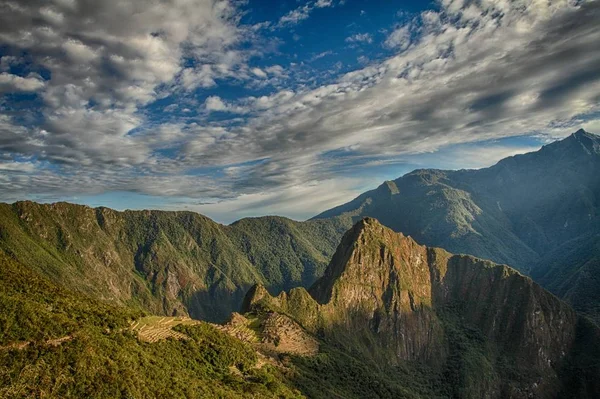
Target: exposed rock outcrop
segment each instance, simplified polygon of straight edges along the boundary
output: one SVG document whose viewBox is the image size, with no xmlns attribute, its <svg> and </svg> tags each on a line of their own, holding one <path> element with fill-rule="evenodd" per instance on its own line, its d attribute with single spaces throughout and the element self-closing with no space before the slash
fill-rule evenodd
<svg viewBox="0 0 600 399">
<path fill-rule="evenodd" d="M 373 219 L 367 218 L 360 221 L 345 235 L 324 275 L 307 291 L 300 287 L 273 297 L 262 286 L 255 286 L 248 294 L 244 304 L 246 312 L 277 311 L 291 316 L 312 333 L 362 356 L 392 365 L 410 361 L 422 362 L 438 370 L 455 371 L 447 368 L 460 367 L 462 379 L 467 373 L 473 380 L 470 387 L 471 397 L 554 397 L 568 381 L 566 367 L 573 364 L 573 352 L 581 329 L 577 314 L 567 305 L 540 287 L 529 278 L 506 266 L 463 255 L 453 255 L 441 249 L 422 246 L 409 237 L 394 232 Z M 598 392 L 598 382 L 587 382 L 586 392 Z"/>
</svg>

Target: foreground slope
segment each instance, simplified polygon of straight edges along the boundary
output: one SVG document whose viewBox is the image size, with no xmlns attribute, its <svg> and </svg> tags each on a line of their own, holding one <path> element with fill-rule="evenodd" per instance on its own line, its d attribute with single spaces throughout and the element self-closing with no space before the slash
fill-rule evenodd
<svg viewBox="0 0 600 399">
<path fill-rule="evenodd" d="M 236 314 L 226 326 L 213 325 L 183 317 L 143 316 L 139 310 L 121 306 L 113 306 L 59 286 L 0 251 L 0 398 L 78 398 L 116 399 L 183 398 L 189 399 L 202 398 L 400 398 L 441 397 L 426 373 L 411 369 L 381 371 L 340 350 L 320 342 L 287 317 L 276 315 L 248 318 Z"/>
<path fill-rule="evenodd" d="M 339 222 L 319 221 L 302 223 L 283 218 L 271 217 L 243 220 L 230 226 L 224 226 L 194 212 L 131 211 L 119 212 L 106 208 L 93 208 L 65 203 L 45 204 L 19 202 L 14 204 L 0 204 L 0 248 L 24 265 L 67 287 L 87 294 L 95 298 L 138 307 L 155 314 L 184 315 L 210 320 L 225 320 L 232 310 L 237 310 L 247 289 L 258 281 L 276 292 L 303 284 L 310 285 L 322 273 L 344 228 Z"/>
<path fill-rule="evenodd" d="M 7 256 L 0 250 L 0 384 L 0 397 L 13 399 L 50 398 L 104 398 L 108 399 L 177 398 L 213 398 L 217 397 L 238 398 L 295 398 L 304 397 L 273 367 L 257 367 L 257 354 L 250 346 L 230 337 L 204 322 L 178 328 L 177 335 L 185 339 L 169 339 L 152 343 L 142 342 L 130 328 L 132 321 L 141 316 L 140 312 L 129 308 L 112 306 L 58 286 Z"/>
<path fill-rule="evenodd" d="M 600 342 L 600 330 L 591 323 L 577 315 L 569 306 L 544 290 L 530 279 L 507 267 L 464 255 L 453 255 L 441 249 L 421 246 L 412 239 L 386 228 L 373 219 L 364 219 L 356 224 L 344 237 L 324 275 L 308 290 L 297 288 L 274 298 L 260 286 L 253 287 L 245 301 L 245 310 L 254 313 L 273 311 L 289 315 L 310 332 L 372 364 L 392 366 L 418 363 L 431 368 L 444 382 L 449 396 L 471 398 L 490 397 L 494 398 L 565 397 L 591 398 L 600 396 L 600 354 L 597 349 Z"/>
<path fill-rule="evenodd" d="M 589 291 L 600 292 L 600 285 L 596 284 L 593 289 L 581 283 L 590 270 L 598 270 L 598 251 L 587 250 L 592 241 L 596 242 L 600 229 L 600 137 L 580 130 L 567 138 L 545 146 L 537 152 L 505 158 L 492 167 L 476 170 L 417 170 L 393 181 L 386 182 L 376 189 L 365 193 L 352 201 L 318 215 L 315 219 L 350 218 L 355 221 L 367 216 L 374 217 L 393 230 L 408 234 L 424 244 L 442 247 L 454 253 L 465 253 L 507 264 L 533 276 L 545 286 L 572 303 L 577 310 L 588 311 L 599 308 L 600 301 L 587 295 Z M 565 286 L 565 275 L 569 277 Z"/>
</svg>

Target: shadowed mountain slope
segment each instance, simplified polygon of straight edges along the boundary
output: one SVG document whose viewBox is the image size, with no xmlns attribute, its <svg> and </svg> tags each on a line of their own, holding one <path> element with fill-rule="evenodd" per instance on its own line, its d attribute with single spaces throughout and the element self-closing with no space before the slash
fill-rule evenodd
<svg viewBox="0 0 600 399">
<path fill-rule="evenodd" d="M 582 282 L 578 272 L 598 269 L 598 251 L 589 251 L 600 231 L 600 137 L 580 130 L 565 139 L 545 146 L 537 152 L 505 158 L 492 167 L 476 170 L 417 170 L 395 180 L 386 182 L 376 189 L 365 193 L 350 202 L 320 214 L 315 219 L 345 218 L 356 221 L 366 216 L 374 217 L 393 230 L 407 234 L 424 244 L 441 247 L 455 253 L 464 253 L 507 264 L 538 279 L 543 285 L 572 303 L 576 309 L 583 311 L 597 310 L 600 302 L 585 293 L 592 288 Z M 600 293 L 600 285 L 595 285 L 595 291 Z M 569 276 L 568 282 L 563 281 L 565 276 Z"/>
</svg>

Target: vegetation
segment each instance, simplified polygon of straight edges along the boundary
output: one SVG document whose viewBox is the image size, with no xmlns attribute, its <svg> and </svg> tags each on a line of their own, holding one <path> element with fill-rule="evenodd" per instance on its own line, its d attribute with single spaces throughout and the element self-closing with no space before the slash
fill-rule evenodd
<svg viewBox="0 0 600 399">
<path fill-rule="evenodd" d="M 223 226 L 199 214 L 187 212 L 133 211 L 119 212 L 104 208 L 92 208 L 64 203 L 38 204 L 31 202 L 19 202 L 11 205 L 0 203 L 0 249 L 29 268 L 72 290 L 81 292 L 91 297 L 141 309 L 153 314 L 172 315 L 186 315 L 210 321 L 224 321 L 232 311 L 238 310 L 245 293 L 254 283 L 262 283 L 273 293 L 299 285 L 309 285 L 321 275 L 345 227 L 337 221 L 298 222 L 278 217 L 245 219 L 230 226 Z"/>
<path fill-rule="evenodd" d="M 15 342 L 42 341 L 74 334 L 85 327 L 92 327 L 100 329 L 114 330 L 127 328 L 131 319 L 141 316 L 142 312 L 125 308 L 116 308 L 71 292 L 54 284 L 11 259 L 0 250 L 0 346 Z"/>
<path fill-rule="evenodd" d="M 192 339 L 186 340 L 169 339 L 151 344 L 141 342 L 129 331 L 107 333 L 94 329 L 85 329 L 72 340 L 56 347 L 39 344 L 20 349 L 4 350 L 0 353 L 0 397 L 21 398 L 179 398 L 256 397 L 291 398 L 300 397 L 300 393 L 283 383 L 279 371 L 269 366 L 255 368 L 256 355 L 251 348 L 205 324 L 179 329 Z"/>
<path fill-rule="evenodd" d="M 189 338 L 184 340 L 166 339 L 151 344 L 141 341 L 130 328 L 131 322 L 143 314 L 125 307 L 113 307 L 57 286 L 6 256 L 0 252 L 0 339 L 0 397 L 5 398 L 180 398 L 251 397 L 293 398 L 302 396 L 281 375 L 278 370 L 270 366 L 256 367 L 257 356 L 253 348 L 200 321 L 194 325 L 179 325 L 175 329 Z"/>
<path fill-rule="evenodd" d="M 388 367 L 360 360 L 344 351 L 329 345 L 321 347 L 321 353 L 314 357 L 295 357 L 289 360 L 295 365 L 296 372 L 291 379 L 308 398 L 376 398 L 380 399 L 405 398 L 441 398 L 446 397 L 440 376 L 438 372 L 423 365 L 407 363 L 396 367 Z"/>
</svg>

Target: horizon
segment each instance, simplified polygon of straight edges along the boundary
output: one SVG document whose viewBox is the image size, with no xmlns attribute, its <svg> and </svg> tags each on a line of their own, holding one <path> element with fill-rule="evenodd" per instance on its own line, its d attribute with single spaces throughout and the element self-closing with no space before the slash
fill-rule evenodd
<svg viewBox="0 0 600 399">
<path fill-rule="evenodd" d="M 581 128 L 600 133 L 600 75 L 598 71 L 600 28 L 597 23 L 600 1 L 494 2 L 471 3 L 458 0 L 388 2 L 347 0 L 283 1 L 279 3 L 196 0 L 186 3 L 175 0 L 150 5 L 138 0 L 123 5 L 114 1 L 96 3 L 56 1 L 21 5 L 11 1 L 1 2 L 0 32 L 0 201 L 68 202 L 117 209 L 190 210 L 225 224 L 247 217 L 275 215 L 302 221 L 416 169 L 481 169 L 507 157 L 532 152 Z"/>
<path fill-rule="evenodd" d="M 38 203 L 51 205 L 61 203 L 65 203 L 73 205 L 87 206 L 93 209 L 100 208 L 108 208 L 119 212 L 134 211 L 153 211 L 176 212 L 180 211 L 196 213 L 209 218 L 215 222 L 224 225 L 230 225 L 244 219 L 252 218 L 271 217 L 281 217 L 300 222 L 309 220 L 317 216 L 324 211 L 343 205 L 353 200 L 362 194 L 369 191 L 374 190 L 386 182 L 399 179 L 406 175 L 414 172 L 418 170 L 428 170 L 432 169 L 453 171 L 460 170 L 479 170 L 489 168 L 494 166 L 502 160 L 519 155 L 525 155 L 537 152 L 546 145 L 561 141 L 581 131 L 596 136 L 600 136 L 596 133 L 588 131 L 584 129 L 580 129 L 565 138 L 548 143 L 533 151 L 513 154 L 495 161 L 490 165 L 483 166 L 476 168 L 443 169 L 433 168 L 422 168 L 414 169 L 394 178 L 384 180 L 377 182 L 375 186 L 368 187 L 354 196 L 346 199 L 343 202 L 335 204 L 326 209 L 319 210 L 305 218 L 295 218 L 290 216 L 272 213 L 267 213 L 241 217 L 236 219 L 226 220 L 220 220 L 197 210 L 184 208 L 151 208 L 143 207 L 125 208 L 117 206 L 110 206 L 110 201 L 95 200 L 87 202 L 81 202 L 65 200 L 47 201 L 46 202 L 27 199 L 17 200 L 8 204 L 30 201 Z M 98 201 L 97 205 L 93 201 Z"/>
</svg>

